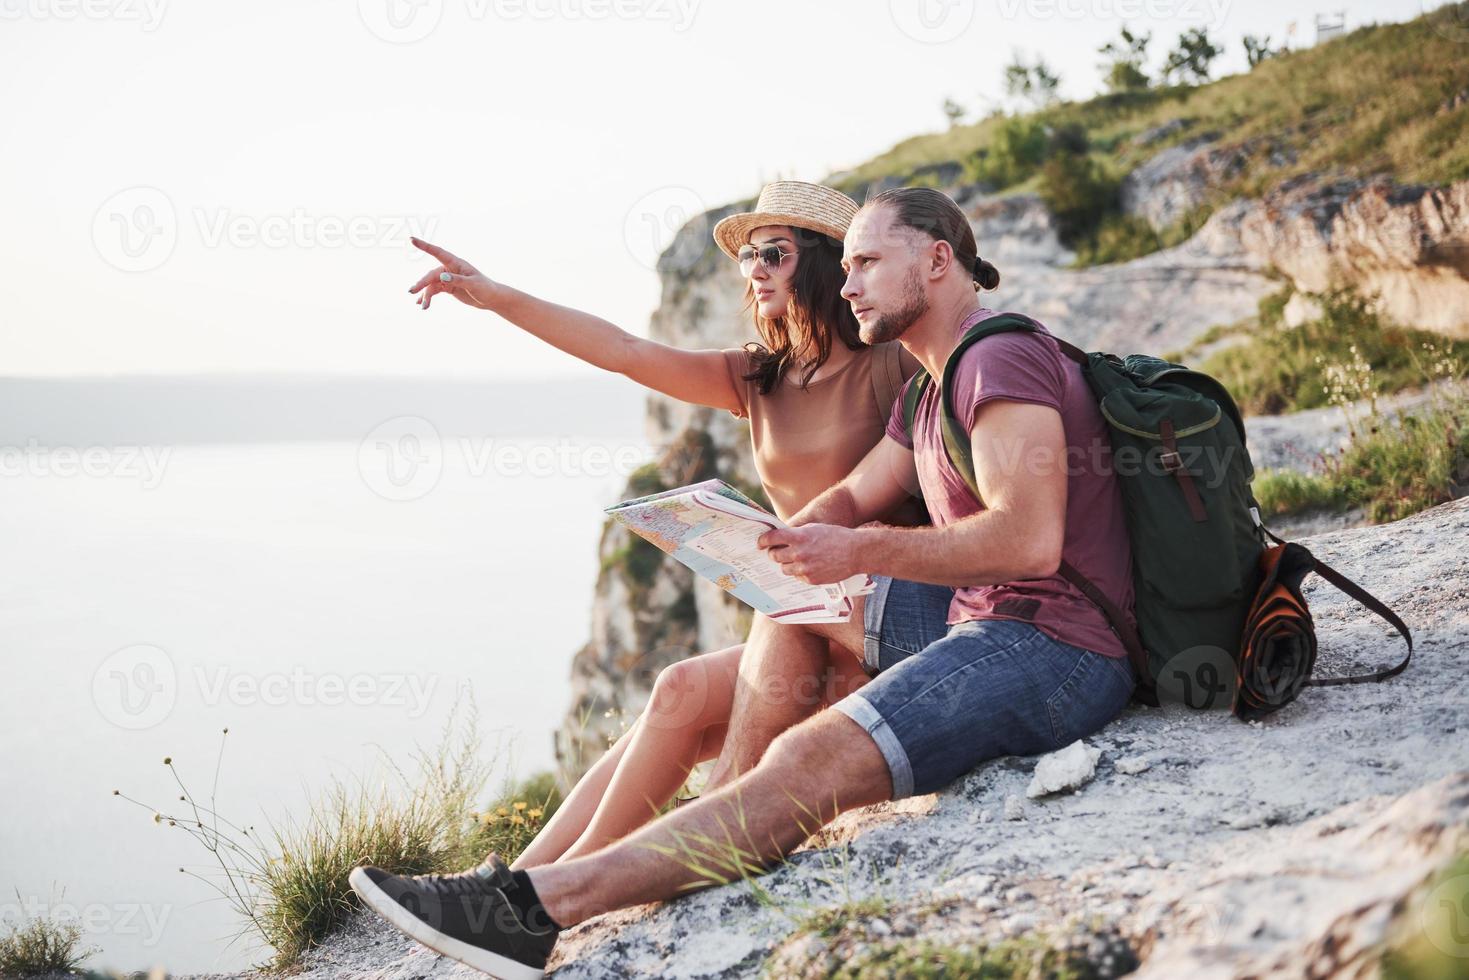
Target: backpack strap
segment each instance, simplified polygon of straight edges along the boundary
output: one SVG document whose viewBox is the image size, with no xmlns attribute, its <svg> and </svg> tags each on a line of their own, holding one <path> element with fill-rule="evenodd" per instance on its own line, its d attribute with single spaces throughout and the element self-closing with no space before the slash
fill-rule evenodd
<svg viewBox="0 0 1469 980">
<path fill-rule="evenodd" d="M 871 364 L 870 377 L 874 398 L 881 417 L 885 420 L 890 416 L 894 404 L 899 396 L 903 383 L 901 364 L 901 346 L 896 342 L 888 342 L 875 349 Z"/>
<path fill-rule="evenodd" d="M 1411 659 L 1413 648 L 1413 641 L 1410 630 L 1392 610 L 1365 590 L 1315 556 L 1311 554 L 1311 569 L 1332 585 L 1392 625 L 1407 643 L 1407 652 L 1399 663 L 1394 666 L 1368 674 L 1338 677 L 1310 678 L 1304 682 L 1304 686 L 1335 686 L 1353 684 L 1379 682 L 1395 676 L 1405 670 Z M 1260 524 L 1260 529 L 1280 546 L 1288 543 Z"/>
<path fill-rule="evenodd" d="M 974 468 L 968 426 L 956 416 L 951 380 L 959 359 L 968 348 L 990 334 L 1019 330 L 1039 334 L 1043 331 L 1032 318 L 1016 313 L 1002 313 L 982 321 L 967 332 L 946 362 L 944 372 L 942 432 L 946 454 L 977 500 L 982 500 Z M 1155 697 L 1151 695 L 1151 678 L 1147 653 L 1135 628 L 1124 613 L 1094 583 L 1063 559 L 1057 571 L 1101 610 L 1111 629 L 1121 642 L 1135 669 L 1140 697 L 1147 703 L 1156 704 Z M 905 402 L 905 419 L 911 439 L 912 423 L 922 386 L 928 379 L 926 374 L 921 382 L 916 377 Z M 1068 357 L 1085 367 L 1090 360 L 1087 354 L 1069 343 L 1053 337 Z"/>
<path fill-rule="evenodd" d="M 925 369 L 920 367 L 911 378 L 907 385 L 903 397 L 903 415 L 904 431 L 911 444 L 913 439 L 913 425 L 915 418 L 918 404 L 931 379 Z"/>
</svg>

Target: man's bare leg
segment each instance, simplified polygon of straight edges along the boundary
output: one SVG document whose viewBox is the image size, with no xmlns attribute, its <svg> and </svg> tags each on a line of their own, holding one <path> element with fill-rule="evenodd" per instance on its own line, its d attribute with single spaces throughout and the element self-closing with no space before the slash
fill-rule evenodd
<svg viewBox="0 0 1469 980">
<path fill-rule="evenodd" d="M 893 791 L 887 762 L 864 729 L 840 712 L 826 709 L 779 736 L 752 770 L 730 784 L 660 818 L 629 837 L 586 857 L 528 870 L 542 905 L 564 927 L 609 910 L 672 897 L 740 876 L 740 862 L 746 873 L 768 865 L 786 854 L 841 811 L 888 799 Z M 853 655 L 862 649 L 861 604 L 849 623 L 813 625 L 837 649 Z"/>
<path fill-rule="evenodd" d="M 821 706 L 820 689 L 829 658 L 827 640 L 798 625 L 778 624 L 757 613 L 742 655 L 725 744 L 704 786 L 705 796 L 753 769 L 772 741 L 780 734 L 811 715 Z"/>
<path fill-rule="evenodd" d="M 891 798 L 892 784 L 886 761 L 866 730 L 842 713 L 828 708 L 780 736 L 752 771 L 717 792 L 667 814 L 631 836 L 589 856 L 527 870 L 541 903 L 556 922 L 567 927 L 606 911 L 669 898 L 739 878 L 770 866 L 843 811 Z"/>
</svg>

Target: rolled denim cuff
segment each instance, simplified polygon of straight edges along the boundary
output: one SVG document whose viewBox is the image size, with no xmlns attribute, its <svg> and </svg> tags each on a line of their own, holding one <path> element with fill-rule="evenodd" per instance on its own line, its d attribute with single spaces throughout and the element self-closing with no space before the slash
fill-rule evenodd
<svg viewBox="0 0 1469 980">
<path fill-rule="evenodd" d="M 914 795 L 914 775 L 908 755 L 892 729 L 871 703 L 855 692 L 832 706 L 861 726 L 873 739 L 883 756 L 889 768 L 892 785 L 892 800 L 899 800 Z"/>
</svg>

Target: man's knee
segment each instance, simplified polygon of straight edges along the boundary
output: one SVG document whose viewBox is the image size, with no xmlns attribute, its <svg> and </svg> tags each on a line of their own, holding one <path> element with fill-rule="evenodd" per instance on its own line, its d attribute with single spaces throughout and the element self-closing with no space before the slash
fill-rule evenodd
<svg viewBox="0 0 1469 980">
<path fill-rule="evenodd" d="M 886 760 L 872 738 L 861 726 L 839 711 L 827 709 L 778 736 L 769 747 L 756 772 L 777 790 L 785 789 L 808 805 L 819 805 L 823 821 L 834 817 L 833 807 L 843 810 L 888 799 L 891 795 L 891 779 Z"/>
</svg>

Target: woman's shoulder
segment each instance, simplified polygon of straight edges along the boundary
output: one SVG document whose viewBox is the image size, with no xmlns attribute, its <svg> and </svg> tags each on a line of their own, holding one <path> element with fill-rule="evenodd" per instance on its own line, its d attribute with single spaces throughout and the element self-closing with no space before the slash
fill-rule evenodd
<svg viewBox="0 0 1469 980">
<path fill-rule="evenodd" d="M 743 348 L 725 348 L 720 351 L 724 358 L 731 384 L 740 399 L 741 407 L 739 411 L 731 410 L 731 414 L 737 418 L 749 418 L 752 395 L 752 383 L 747 377 L 753 370 L 753 361 L 750 350 Z"/>
<path fill-rule="evenodd" d="M 921 365 L 917 358 L 913 355 L 897 340 L 886 342 L 883 346 L 890 345 L 896 349 L 896 356 L 901 376 L 905 381 L 911 378 L 919 369 Z"/>
<path fill-rule="evenodd" d="M 874 371 L 880 366 L 896 376 L 898 382 L 906 382 L 916 373 L 921 366 L 919 361 L 897 339 L 873 345 L 869 348 L 869 361 Z"/>
</svg>

